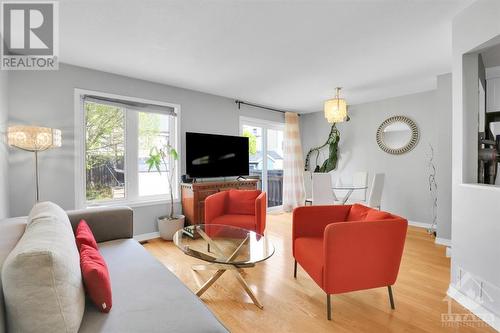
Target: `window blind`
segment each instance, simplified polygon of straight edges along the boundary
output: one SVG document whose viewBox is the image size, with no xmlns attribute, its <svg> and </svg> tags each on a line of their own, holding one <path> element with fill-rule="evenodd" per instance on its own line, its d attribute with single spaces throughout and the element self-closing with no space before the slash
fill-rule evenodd
<svg viewBox="0 0 500 333">
<path fill-rule="evenodd" d="M 142 111 L 159 112 L 169 115 L 173 116 L 177 116 L 173 107 L 166 106 L 162 105 L 145 103 L 127 100 L 106 97 L 93 95 L 83 95 L 83 102 L 87 102 L 110 105 L 117 107 L 138 110 Z"/>
</svg>

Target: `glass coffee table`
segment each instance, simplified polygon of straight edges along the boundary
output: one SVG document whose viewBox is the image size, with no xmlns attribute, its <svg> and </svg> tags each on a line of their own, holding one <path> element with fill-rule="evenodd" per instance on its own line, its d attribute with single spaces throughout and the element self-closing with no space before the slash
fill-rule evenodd
<svg viewBox="0 0 500 333">
<path fill-rule="evenodd" d="M 173 238 L 174 244 L 187 255 L 206 261 L 209 264 L 197 265 L 191 266 L 194 271 L 207 270 L 216 270 L 215 274 L 201 286 L 195 295 L 200 296 L 218 279 L 228 270 L 232 273 L 252 300 L 256 306 L 262 310 L 263 306 L 259 301 L 242 276 L 243 269 L 254 267 L 256 264 L 269 258 L 274 254 L 274 246 L 268 241 L 267 237 L 245 229 L 225 225 L 209 224 L 201 224 L 186 227 L 176 232 Z"/>
</svg>

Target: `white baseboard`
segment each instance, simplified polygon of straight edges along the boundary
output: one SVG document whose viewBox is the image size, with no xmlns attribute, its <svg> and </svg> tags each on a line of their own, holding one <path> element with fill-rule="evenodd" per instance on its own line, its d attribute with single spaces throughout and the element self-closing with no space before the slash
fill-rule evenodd
<svg viewBox="0 0 500 333">
<path fill-rule="evenodd" d="M 143 242 L 149 240 L 157 238 L 161 237 L 160 236 L 159 232 L 153 232 L 151 233 L 147 233 L 136 235 L 133 238 L 139 242 Z"/>
<path fill-rule="evenodd" d="M 452 243 L 450 239 L 440 238 L 438 236 L 435 240 L 435 243 L 439 245 L 443 245 L 449 247 L 453 246 L 452 245 Z"/>
<path fill-rule="evenodd" d="M 479 304 L 461 292 L 452 285 L 450 284 L 447 291 L 447 295 L 489 325 L 494 329 L 500 333 L 500 317 L 496 314 L 483 307 L 481 304 Z"/>
<path fill-rule="evenodd" d="M 408 225 L 421 228 L 429 229 L 431 226 L 431 224 L 422 222 L 412 221 L 408 221 Z"/>
</svg>

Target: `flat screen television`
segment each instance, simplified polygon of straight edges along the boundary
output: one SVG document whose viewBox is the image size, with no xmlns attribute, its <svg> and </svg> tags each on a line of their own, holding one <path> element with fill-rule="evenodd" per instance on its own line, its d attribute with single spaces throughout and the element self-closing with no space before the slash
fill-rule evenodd
<svg viewBox="0 0 500 333">
<path fill-rule="evenodd" d="M 244 176 L 249 174 L 249 142 L 247 137 L 208 134 L 187 132 L 186 135 L 186 172 L 190 178 L 196 178 L 223 177 L 236 176 Z"/>
</svg>

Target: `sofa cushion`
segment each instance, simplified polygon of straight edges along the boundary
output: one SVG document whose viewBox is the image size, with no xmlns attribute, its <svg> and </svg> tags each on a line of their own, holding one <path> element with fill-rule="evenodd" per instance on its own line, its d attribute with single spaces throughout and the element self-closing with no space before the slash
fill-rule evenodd
<svg viewBox="0 0 500 333">
<path fill-rule="evenodd" d="M 111 284 L 107 265 L 97 249 L 86 244 L 82 244 L 80 248 L 80 261 L 82 273 L 82 276 L 86 292 L 89 297 L 101 312 L 107 313 L 111 310 L 112 304 L 112 299 Z"/>
<path fill-rule="evenodd" d="M 79 262 L 79 256 L 70 222 L 65 212 L 55 204 L 48 202 L 36 204 L 31 211 L 25 233 L 5 261 L 2 270 L 2 281 L 6 307 L 8 330 L 14 332 L 77 332 L 83 316 L 85 299 Z"/>
<path fill-rule="evenodd" d="M 261 191 L 257 190 L 229 190 L 228 196 L 227 209 L 227 214 L 234 214 L 255 215 L 255 204 L 256 198 L 260 195 Z"/>
<path fill-rule="evenodd" d="M 255 216 L 251 215 L 244 215 L 228 214 L 224 215 L 214 218 L 211 222 L 211 224 L 215 224 L 226 225 L 237 227 L 249 230 L 255 231 L 256 225 Z"/>
<path fill-rule="evenodd" d="M 96 241 L 92 232 L 85 220 L 81 220 L 78 225 L 75 232 L 75 237 L 78 250 L 80 251 L 83 244 L 87 245 L 97 250 L 98 248 Z"/>
<path fill-rule="evenodd" d="M 24 217 L 20 218 L 11 218 L 0 221 L 0 274 L 5 260 L 9 254 L 16 245 L 24 233 L 26 226 L 27 222 L 27 218 Z M 2 288 L 1 277 L 0 279 L 0 333 L 5 333 L 7 328 L 6 325 L 4 300 Z"/>
<path fill-rule="evenodd" d="M 323 285 L 323 264 L 324 262 L 323 237 L 301 237 L 295 239 L 294 246 L 295 259 L 318 285 L 321 286 Z"/>
<path fill-rule="evenodd" d="M 84 317 L 80 329 L 80 333 L 95 332 L 206 332 L 228 332 L 209 310 L 201 300 L 197 297 L 172 273 L 154 258 L 136 241 L 132 239 L 121 239 L 98 244 L 102 255 L 107 263 L 112 283 L 113 309 L 107 314 L 103 314 L 91 303 L 87 304 Z"/>
<path fill-rule="evenodd" d="M 383 220 L 392 218 L 392 216 L 390 213 L 382 211 L 374 210 L 369 210 L 365 218 L 366 221 L 372 221 Z"/>
<path fill-rule="evenodd" d="M 358 204 L 353 204 L 349 212 L 347 217 L 347 221 L 362 221 L 366 218 L 368 211 L 372 210 L 371 208 Z"/>
</svg>

